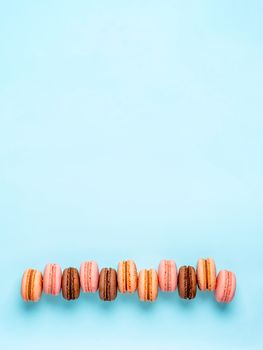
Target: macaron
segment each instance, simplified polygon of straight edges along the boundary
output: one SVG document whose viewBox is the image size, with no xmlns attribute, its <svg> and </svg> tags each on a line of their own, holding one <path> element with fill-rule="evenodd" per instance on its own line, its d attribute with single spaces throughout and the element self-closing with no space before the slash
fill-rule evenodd
<svg viewBox="0 0 263 350">
<path fill-rule="evenodd" d="M 139 299 L 142 301 L 150 301 L 152 302 L 156 300 L 158 295 L 158 277 L 157 272 L 153 269 L 148 270 L 144 269 L 142 269 L 139 274 L 138 281 L 138 291 Z"/>
<path fill-rule="evenodd" d="M 117 273 L 115 269 L 111 268 L 103 268 L 100 273 L 99 278 L 99 296 L 101 300 L 106 301 L 114 301 L 117 295 Z"/>
<path fill-rule="evenodd" d="M 28 268 L 30 269 L 25 270 L 25 271 L 22 278 L 21 287 L 21 295 L 24 301 L 31 301 L 36 302 L 40 300 L 43 288 L 43 280 L 42 273 L 38 270 Z"/>
<path fill-rule="evenodd" d="M 235 295 L 236 287 L 236 277 L 234 273 L 230 271 L 225 270 L 221 270 L 218 275 L 217 278 L 215 293 L 215 298 L 217 302 L 222 303 L 230 303 L 233 299 Z"/>
<path fill-rule="evenodd" d="M 212 258 L 209 258 L 205 259 L 199 259 L 197 263 L 197 270 L 196 268 L 197 280 L 198 286 L 201 291 L 207 291 L 205 290 L 213 291 L 215 290 L 216 282 L 216 268 L 214 260 Z"/>
<path fill-rule="evenodd" d="M 178 289 L 180 297 L 184 299 L 194 299 L 196 295 L 196 273 L 194 267 L 190 266 L 182 266 L 184 267 L 180 267 L 178 277 Z"/>
<path fill-rule="evenodd" d="M 80 269 L 80 281 L 81 287 L 84 293 L 92 293 L 96 292 L 98 288 L 99 278 L 99 269 L 97 263 L 94 261 L 88 261 L 82 263 Z"/>
<path fill-rule="evenodd" d="M 80 294 L 80 282 L 79 273 L 77 269 L 73 267 L 69 267 L 69 268 L 64 269 L 62 277 L 62 294 L 65 300 L 74 300 L 78 298 Z"/>
<path fill-rule="evenodd" d="M 158 278 L 159 284 L 161 291 L 168 292 L 172 292 L 176 290 L 177 286 L 177 269 L 176 264 L 174 260 L 162 260 L 159 265 L 158 272 Z"/>
<path fill-rule="evenodd" d="M 47 264 L 44 271 L 43 280 L 43 290 L 45 294 L 50 294 L 55 296 L 59 294 L 61 290 L 61 286 L 62 272 L 61 267 L 57 264 Z"/>
<path fill-rule="evenodd" d="M 138 281 L 137 272 L 137 268 L 135 262 L 131 260 L 126 260 L 128 261 L 123 261 L 119 262 L 118 267 L 117 278 L 118 284 L 118 288 L 121 293 L 134 293 L 137 289 L 137 279 Z"/>
</svg>

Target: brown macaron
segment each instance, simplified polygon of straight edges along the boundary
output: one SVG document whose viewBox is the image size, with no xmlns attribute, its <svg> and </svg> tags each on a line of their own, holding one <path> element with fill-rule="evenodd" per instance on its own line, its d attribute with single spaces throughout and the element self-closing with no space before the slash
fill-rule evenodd
<svg viewBox="0 0 263 350">
<path fill-rule="evenodd" d="M 99 282 L 99 296 L 101 300 L 106 301 L 112 301 L 116 298 L 117 294 L 117 273 L 115 269 L 109 268 L 104 268 L 100 271 Z"/>
<path fill-rule="evenodd" d="M 71 267 L 69 268 L 64 269 L 62 277 L 62 293 L 63 297 L 67 300 L 74 300 L 78 298 L 80 294 L 80 281 L 78 269 Z"/>
<path fill-rule="evenodd" d="M 194 267 L 190 266 L 184 266 L 179 269 L 178 282 L 178 289 L 180 297 L 184 299 L 194 299 L 196 295 L 197 284 L 196 279 L 196 273 Z"/>
</svg>

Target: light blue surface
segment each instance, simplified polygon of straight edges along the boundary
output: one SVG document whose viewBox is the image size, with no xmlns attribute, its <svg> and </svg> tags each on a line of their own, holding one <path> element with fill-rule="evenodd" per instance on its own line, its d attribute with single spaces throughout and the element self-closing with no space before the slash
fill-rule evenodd
<svg viewBox="0 0 263 350">
<path fill-rule="evenodd" d="M 262 73 L 263 51 L 262 1 L 75 1 L 7 1 L 0 4 L 0 220 L 1 253 L 0 344 L 1 349 L 100 349 L 262 349 L 262 305 L 263 283 L 262 275 L 263 141 Z M 157 267 L 161 258 L 174 258 L 179 266 L 186 264 L 195 265 L 198 257 L 214 256 L 219 269 L 226 268 L 236 272 L 238 285 L 235 301 L 229 306 L 219 306 L 210 295 L 199 295 L 192 303 L 180 300 L 177 293 L 168 295 L 160 293 L 158 301 L 152 305 L 140 303 L 137 296 L 120 296 L 111 304 L 99 301 L 98 295 L 82 295 L 77 302 L 68 303 L 61 298 L 43 297 L 39 304 L 24 304 L 19 296 L 20 280 L 24 269 L 31 266 L 42 270 L 46 262 L 59 262 L 62 267 L 79 266 L 83 260 L 96 259 L 100 266 L 116 266 L 120 259 L 133 258 L 140 267 Z"/>
</svg>

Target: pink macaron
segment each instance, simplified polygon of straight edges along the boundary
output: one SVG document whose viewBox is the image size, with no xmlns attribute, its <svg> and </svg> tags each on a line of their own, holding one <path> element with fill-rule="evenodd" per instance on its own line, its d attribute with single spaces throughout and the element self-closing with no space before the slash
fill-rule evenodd
<svg viewBox="0 0 263 350">
<path fill-rule="evenodd" d="M 161 290 L 161 291 L 168 292 L 172 292 L 176 290 L 177 286 L 177 269 L 176 264 L 174 260 L 162 260 L 159 265 L 158 272 L 158 276 L 159 286 Z"/>
<path fill-rule="evenodd" d="M 234 273 L 226 270 L 221 270 L 223 271 L 220 271 L 217 277 L 216 287 L 215 292 L 215 298 L 217 302 L 222 303 L 230 303 L 233 299 L 235 294 L 236 288 L 236 277 Z"/>
<path fill-rule="evenodd" d="M 61 290 L 61 286 L 62 272 L 61 267 L 57 264 L 47 264 L 44 271 L 43 280 L 43 290 L 45 294 L 50 294 L 55 296 L 59 294 Z"/>
<path fill-rule="evenodd" d="M 93 293 L 97 291 L 99 282 L 99 269 L 97 263 L 94 261 L 88 261 L 82 263 L 80 269 L 80 281 L 81 287 L 84 293 L 88 292 Z"/>
</svg>

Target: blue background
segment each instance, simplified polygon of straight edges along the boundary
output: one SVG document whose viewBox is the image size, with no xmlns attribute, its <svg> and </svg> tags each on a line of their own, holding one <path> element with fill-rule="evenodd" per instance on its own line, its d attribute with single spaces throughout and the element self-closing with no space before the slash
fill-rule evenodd
<svg viewBox="0 0 263 350">
<path fill-rule="evenodd" d="M 49 1 L 2 1 L 0 7 L 0 220 L 1 253 L 0 344 L 2 349 L 52 349 L 57 346 L 64 349 L 135 349 L 262 349 L 262 296 L 263 290 L 262 267 L 263 142 L 262 71 L 263 51 L 262 1 L 223 1 L 218 2 L 208 1 Z M 186 264 L 195 265 L 198 257 L 214 256 L 218 269 L 226 268 L 236 272 L 238 285 L 235 301 L 229 306 L 217 305 L 212 295 L 199 293 L 193 302 L 181 301 L 177 294 L 160 294 L 156 304 L 139 303 L 137 296 L 120 296 L 114 303 L 102 303 L 97 295 L 82 295 L 77 302 L 68 303 L 62 299 L 44 296 L 39 304 L 24 304 L 20 297 L 20 280 L 24 269 L 28 267 L 43 269 L 46 262 L 58 262 L 63 267 L 80 265 L 83 260 L 96 259 L 100 266 L 116 266 L 121 259 L 134 258 L 139 268 L 157 266 L 161 258 L 174 258 L 179 266 Z"/>
</svg>

